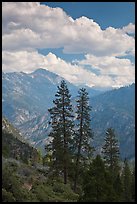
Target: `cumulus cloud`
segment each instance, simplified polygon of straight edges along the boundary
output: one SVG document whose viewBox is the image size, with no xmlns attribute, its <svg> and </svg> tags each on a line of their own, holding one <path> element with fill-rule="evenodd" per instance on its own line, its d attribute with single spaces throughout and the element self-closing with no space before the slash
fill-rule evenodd
<svg viewBox="0 0 137 204">
<path fill-rule="evenodd" d="M 79 64 L 88 65 L 90 65 L 96 69 L 100 72 L 100 74 L 120 75 L 127 75 L 132 74 L 130 75 L 134 76 L 134 68 L 135 68 L 133 63 L 128 59 L 123 59 L 111 56 L 111 57 L 106 56 L 104 57 L 97 57 L 93 55 L 88 54 L 84 56 L 86 59 L 79 62 Z"/>
<path fill-rule="evenodd" d="M 91 53 L 99 56 L 103 56 L 107 55 L 111 56 L 116 55 L 124 55 L 127 51 L 132 53 L 134 46 L 134 38 L 125 33 L 121 32 L 128 30 L 127 34 L 128 33 L 132 32 L 134 25 L 132 24 L 120 29 L 117 29 L 110 27 L 103 31 L 100 26 L 95 22 L 93 20 L 83 16 L 75 20 L 67 15 L 61 8 L 51 8 L 47 6 L 34 2 L 3 2 L 2 19 L 3 17 L 3 50 L 15 50 L 35 48 L 58 48 L 63 47 L 65 53 Z"/>
<path fill-rule="evenodd" d="M 127 24 L 129 25 L 123 27 L 122 30 L 127 33 L 130 34 L 135 34 L 135 25 L 131 23 Z"/>
<path fill-rule="evenodd" d="M 130 63 L 132 62 L 128 59 L 123 59 L 112 56 L 98 57 L 90 54 L 86 54 L 88 55 L 85 55 L 85 59 L 78 62 L 76 62 L 80 65 L 90 65 L 91 70 L 103 77 L 105 76 L 109 76 L 112 78 L 113 84 L 112 86 L 122 86 L 122 84 L 126 85 L 135 81 L 135 67 L 134 63 Z"/>
<path fill-rule="evenodd" d="M 16 72 L 21 71 L 26 72 L 28 73 L 33 71 L 37 69 L 38 68 L 43 67 L 45 65 L 44 62 L 44 56 L 40 54 L 37 53 L 37 51 L 31 51 L 33 52 L 25 51 L 17 51 L 11 52 L 7 51 L 3 51 L 2 56 L 3 67 L 2 67 L 4 72 Z"/>
<path fill-rule="evenodd" d="M 90 73 L 90 72 L 77 65 L 72 65 L 71 63 L 67 62 L 66 62 L 62 59 L 56 56 L 55 54 L 51 53 L 45 56 L 41 54 L 40 54 L 36 51 L 31 52 L 27 51 L 23 51 L 13 52 L 3 51 L 2 59 L 3 63 L 3 70 L 4 72 L 8 72 L 19 71 L 23 69 L 23 71 L 29 73 L 41 67 L 46 69 L 59 75 L 63 77 L 72 83 L 79 84 L 91 83 L 91 79 L 96 75 L 94 73 Z"/>
<path fill-rule="evenodd" d="M 122 28 L 116 29 L 112 27 L 109 27 L 104 30 L 101 29 L 100 25 L 93 20 L 83 16 L 75 20 L 69 16 L 60 8 L 51 8 L 45 5 L 41 5 L 37 2 L 2 2 L 2 45 L 3 51 L 2 55 L 3 59 L 3 71 L 7 72 L 12 71 L 18 71 L 31 72 L 40 67 L 58 74 L 74 84 L 85 84 L 89 86 L 106 87 L 116 87 L 128 84 L 134 82 L 134 64 L 132 64 L 130 60 L 117 58 L 118 56 L 134 55 L 135 49 L 135 38 L 129 34 L 134 34 L 135 30 L 135 26 L 131 23 Z M 63 48 L 63 52 L 68 53 L 81 53 L 85 55 L 85 59 L 72 64 L 71 62 L 67 62 L 51 53 L 45 56 L 37 52 L 38 47 L 39 49 L 54 48 Z M 87 64 L 90 68 L 85 69 Z"/>
<path fill-rule="evenodd" d="M 12 52 L 4 51 L 3 54 L 3 70 L 6 72 L 10 72 L 23 70 L 25 72 L 29 73 L 41 67 L 46 69 L 63 77 L 70 82 L 75 84 L 78 85 L 86 85 L 90 87 L 118 87 L 124 85 L 134 82 L 134 66 L 129 62 L 131 61 L 127 60 L 117 59 L 113 57 L 111 58 L 106 58 L 100 57 L 99 59 L 94 56 L 88 55 L 86 55 L 86 59 L 78 62 L 77 64 L 73 64 L 65 61 L 54 54 L 53 53 L 49 53 L 49 54 L 45 56 L 41 54 L 40 54 L 36 51 L 28 52 L 30 51 L 24 51 Z M 91 65 L 95 70 L 99 70 L 101 72 L 98 74 L 95 72 L 91 70 L 87 70 L 82 66 L 87 64 Z M 119 60 L 123 60 L 119 62 Z M 122 72 L 120 71 L 122 68 Z"/>
</svg>

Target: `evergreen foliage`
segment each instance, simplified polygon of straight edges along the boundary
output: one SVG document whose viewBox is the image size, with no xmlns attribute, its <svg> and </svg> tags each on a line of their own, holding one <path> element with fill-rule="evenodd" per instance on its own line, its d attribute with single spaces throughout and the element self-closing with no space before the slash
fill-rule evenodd
<svg viewBox="0 0 137 204">
<path fill-rule="evenodd" d="M 103 157 L 105 161 L 106 166 L 108 167 L 112 175 L 113 176 L 117 176 L 117 172 L 119 172 L 119 156 L 120 152 L 119 154 L 118 140 L 116 138 L 115 134 L 114 129 L 110 128 L 108 128 L 106 132 L 105 144 L 104 145 L 102 148 L 103 149 L 102 151 Z"/>
<path fill-rule="evenodd" d="M 2 154 L 6 157 L 12 157 L 16 159 L 24 161 L 26 163 L 34 163 L 39 161 L 40 159 L 40 157 L 37 150 L 28 144 L 19 140 L 17 137 L 14 137 L 13 133 L 9 133 L 3 130 L 2 133 Z"/>
<path fill-rule="evenodd" d="M 115 200 L 115 193 L 112 187 L 111 182 L 109 182 L 109 175 L 107 172 L 103 161 L 99 155 L 97 155 L 90 166 L 90 167 L 85 176 L 83 184 L 83 194 L 80 198 L 79 201 L 86 202 L 105 202 L 113 200 Z"/>
<path fill-rule="evenodd" d="M 73 112 L 71 102 L 70 100 L 71 96 L 68 89 L 65 81 L 63 80 L 58 88 L 58 90 L 55 96 L 57 98 L 52 102 L 54 103 L 54 107 L 50 109 L 49 110 L 51 116 L 52 124 L 52 131 L 51 131 L 49 136 L 53 137 L 53 140 L 50 147 L 52 151 L 52 155 L 53 165 L 56 172 L 61 173 L 63 172 L 64 176 L 64 181 L 65 185 L 67 183 L 68 171 L 70 165 L 71 159 L 72 146 L 73 128 L 74 127 L 73 120 Z"/>
<path fill-rule="evenodd" d="M 74 125 L 74 114 L 71 103 L 71 96 L 64 80 L 62 81 L 55 96 L 57 98 L 53 101 L 54 107 L 49 110 L 51 117 L 52 130 L 49 136 L 53 137 L 50 143 L 46 146 L 47 152 L 43 159 L 40 152 L 33 148 L 20 137 L 13 127 L 8 125 L 8 123 L 4 118 L 4 125 L 2 137 L 2 152 L 3 156 L 2 161 L 2 201 L 5 202 L 135 202 L 135 166 L 132 169 L 127 159 L 120 165 L 118 141 L 112 128 L 107 129 L 105 143 L 102 149 L 103 159 L 100 154 L 95 157 L 92 156 L 93 150 L 92 143 L 93 135 L 90 124 L 91 123 L 90 116 L 91 107 L 89 105 L 89 98 L 86 89 L 80 88 L 77 103 L 75 126 Z M 123 169 L 121 167 L 123 163 Z"/>
<path fill-rule="evenodd" d="M 82 88 L 83 89 L 80 89 L 78 93 L 77 108 L 76 112 L 77 116 L 76 120 L 77 124 L 74 140 L 76 152 L 75 172 L 74 185 L 74 189 L 76 192 L 77 180 L 78 182 L 79 169 L 79 165 L 80 161 L 84 161 L 84 165 L 85 164 L 87 159 L 88 161 L 91 156 L 93 151 L 93 149 L 91 146 L 91 139 L 93 139 L 93 134 L 91 129 L 90 120 L 91 122 L 90 115 L 91 108 L 89 105 L 89 98 L 86 89 Z"/>
<path fill-rule="evenodd" d="M 131 191 L 132 201 L 136 200 L 135 199 L 135 166 L 134 166 L 132 171 L 131 174 L 132 178 L 131 179 Z"/>
<path fill-rule="evenodd" d="M 120 154 L 119 150 L 118 141 L 116 138 L 115 132 L 114 129 L 110 128 L 108 128 L 106 132 L 105 144 L 104 145 L 102 148 L 102 152 L 104 160 L 106 167 L 108 170 L 110 174 L 111 179 L 111 183 L 113 187 L 115 194 L 115 201 L 121 201 L 122 199 L 122 192 L 123 190 L 120 175 L 120 160 L 119 156 Z"/>
<path fill-rule="evenodd" d="M 125 200 L 122 200 L 128 202 L 132 201 L 132 189 L 131 185 L 132 181 L 132 176 L 131 171 L 129 167 L 129 165 L 127 159 L 125 159 L 124 162 L 123 171 L 122 169 L 122 174 L 123 190 L 123 199 Z"/>
</svg>

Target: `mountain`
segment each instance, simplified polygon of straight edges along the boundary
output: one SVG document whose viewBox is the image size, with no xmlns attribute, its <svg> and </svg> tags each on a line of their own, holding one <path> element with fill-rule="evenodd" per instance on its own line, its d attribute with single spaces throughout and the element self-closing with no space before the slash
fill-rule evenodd
<svg viewBox="0 0 137 204">
<path fill-rule="evenodd" d="M 104 142 L 105 132 L 107 128 L 111 127 L 115 129 L 115 133 L 118 139 L 120 148 L 120 153 L 122 160 L 126 157 L 129 159 L 134 159 L 135 155 L 135 83 L 130 86 L 121 88 L 106 92 L 102 94 L 90 98 L 90 105 L 92 106 L 91 117 L 91 126 L 93 130 L 94 134 L 94 145 L 99 153 Z M 22 125 L 21 130 L 23 132 L 27 135 L 35 146 L 44 149 L 44 146 L 49 138 L 48 137 L 49 131 L 50 133 L 51 128 L 49 124 L 50 117 L 48 113 L 47 114 L 43 114 L 34 119 L 30 121 L 30 123 L 27 122 Z M 75 100 L 73 100 L 73 104 L 75 107 Z"/>
<path fill-rule="evenodd" d="M 43 112 L 43 110 L 49 108 L 52 100 L 56 91 L 56 86 L 61 82 L 62 78 L 45 70 L 40 69 L 30 74 L 27 74 L 22 72 L 18 73 L 14 72 L 15 73 L 2 73 L 2 95 L 3 115 L 4 115 L 12 122 L 18 127 L 21 124 L 29 120 L 34 118 Z M 52 93 L 54 94 L 49 94 Z"/>
<path fill-rule="evenodd" d="M 48 108 L 52 107 L 52 102 L 54 98 L 58 86 L 63 78 L 58 75 L 41 68 L 29 74 L 21 72 L 6 73 L 2 73 L 2 111 L 4 116 L 17 128 L 24 134 L 25 138 L 30 140 L 36 147 L 37 145 L 37 139 L 39 144 L 40 144 L 41 135 L 43 135 L 43 129 L 48 128 L 48 123 L 49 117 Z M 72 95 L 74 98 L 77 94 L 79 87 L 72 84 L 67 81 L 67 84 Z M 91 88 L 91 94 L 95 95 L 101 92 L 96 90 L 92 89 Z M 39 134 L 39 139 L 38 137 Z"/>
<path fill-rule="evenodd" d="M 134 158 L 135 154 L 135 84 L 125 87 L 121 87 L 121 88 L 106 92 L 90 99 L 90 103 L 92 107 L 92 112 L 91 116 L 92 120 L 92 126 L 95 134 L 94 138 L 96 146 L 97 146 L 103 143 L 106 129 L 110 127 L 114 128 L 115 130 L 116 135 L 119 141 L 121 157 L 124 159 L 126 157 L 129 159 Z"/>
<path fill-rule="evenodd" d="M 43 69 L 39 69 L 29 74 L 23 73 L 2 73 L 2 110 L 3 114 L 14 126 L 20 130 L 26 140 L 27 140 L 36 147 L 40 147 L 43 151 L 45 143 L 49 140 L 48 135 L 51 129 L 49 122 L 50 116 L 47 109 L 53 106 L 52 102 L 55 97 L 55 94 L 58 86 L 63 78 L 55 74 Z M 107 91 L 103 93 L 97 90 L 95 90 L 89 87 L 86 87 L 90 97 L 90 103 L 92 107 L 91 116 L 91 126 L 93 130 L 94 134 L 94 144 L 99 152 L 103 141 L 107 127 L 111 127 L 115 129 L 115 131 L 120 143 L 120 149 L 122 158 L 126 157 L 130 158 L 134 158 L 135 123 L 135 84 L 132 85 L 113 90 Z M 79 87 L 67 82 L 68 87 L 72 96 L 73 104 L 75 108 L 75 101 Z M 128 148 L 131 146 L 133 148 Z"/>
<path fill-rule="evenodd" d="M 51 104 L 54 98 L 54 96 L 57 90 L 57 86 L 59 85 L 61 80 L 63 80 L 64 79 L 55 74 L 44 69 L 39 69 L 29 74 L 27 74 L 22 72 L 16 73 L 18 72 L 10 73 L 2 73 L 2 95 L 3 115 L 4 115 L 12 122 L 18 127 L 25 122 L 35 118 L 37 116 L 44 112 L 46 113 L 48 108 L 51 107 Z M 67 83 L 71 92 L 72 96 L 76 96 L 78 89 L 79 88 L 68 82 Z"/>
<path fill-rule="evenodd" d="M 14 128 L 12 124 L 10 124 L 8 120 L 4 118 L 2 118 L 2 154 L 4 157 L 8 157 L 22 160 L 24 162 L 28 163 L 29 159 L 30 160 L 33 162 L 38 162 L 39 160 L 39 154 L 37 150 L 32 146 L 28 143 L 27 142 L 21 134 L 16 128 Z"/>
</svg>

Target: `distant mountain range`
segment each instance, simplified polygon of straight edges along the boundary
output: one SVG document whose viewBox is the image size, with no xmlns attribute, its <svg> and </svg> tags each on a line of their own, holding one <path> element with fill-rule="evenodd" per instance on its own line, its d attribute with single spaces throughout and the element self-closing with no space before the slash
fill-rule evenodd
<svg viewBox="0 0 137 204">
<path fill-rule="evenodd" d="M 92 111 L 91 115 L 92 121 L 91 123 L 94 131 L 94 139 L 95 143 L 97 146 L 103 143 L 104 138 L 105 134 L 105 130 L 110 127 L 114 128 L 115 129 L 115 133 L 119 139 L 120 151 L 122 158 L 126 157 L 131 159 L 134 158 L 135 154 L 135 84 L 126 87 L 124 87 L 103 93 L 90 99 L 90 103 L 92 107 Z"/>
<path fill-rule="evenodd" d="M 2 73 L 2 96 L 3 114 L 12 122 L 18 127 L 18 126 L 31 119 L 33 119 L 42 113 L 47 113 L 47 109 L 51 106 L 58 86 L 63 78 L 55 74 L 44 69 L 39 69 L 30 74 L 27 74 L 22 72 L 16 73 L 18 72 L 8 73 Z M 76 96 L 79 87 L 73 85 L 68 82 L 67 82 L 70 91 L 73 97 Z M 90 91 L 95 95 L 101 92 L 94 89 Z"/>
<path fill-rule="evenodd" d="M 47 109 L 53 106 L 52 102 L 55 97 L 55 94 L 58 86 L 63 78 L 55 74 L 43 69 L 38 69 L 32 73 L 28 74 L 22 72 L 20 73 L 2 73 L 2 111 L 4 116 L 8 118 L 11 123 L 21 131 L 24 135 L 25 139 L 28 139 L 34 146 L 38 147 L 43 148 L 48 139 L 48 135 L 50 131 L 50 127 L 49 122 L 50 117 Z M 94 144 L 99 152 L 104 138 L 105 132 L 107 127 L 113 127 L 118 137 L 120 144 L 120 149 L 122 158 L 127 157 L 131 159 L 135 157 L 135 112 L 135 83 L 129 86 L 109 91 L 102 93 L 101 91 L 86 87 L 90 97 L 90 103 L 92 107 L 91 116 L 91 126 L 94 132 Z M 70 91 L 74 103 L 79 87 L 67 82 L 68 88 Z"/>
</svg>

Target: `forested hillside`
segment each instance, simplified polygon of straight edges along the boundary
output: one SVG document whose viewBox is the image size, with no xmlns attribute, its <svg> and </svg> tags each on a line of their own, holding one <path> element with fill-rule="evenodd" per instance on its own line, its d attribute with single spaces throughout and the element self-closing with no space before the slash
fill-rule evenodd
<svg viewBox="0 0 137 204">
<path fill-rule="evenodd" d="M 49 111 L 51 119 L 52 132 L 51 130 L 49 135 L 53 139 L 47 144 L 45 144 L 45 153 L 44 157 L 35 149 L 28 144 L 22 137 L 22 136 L 5 118 L 3 119 L 2 150 L 3 155 L 2 160 L 3 167 L 2 172 L 2 198 L 4 202 L 27 202 L 52 202 L 103 202 L 133 202 L 135 199 L 135 166 L 126 159 L 123 162 L 120 158 L 118 139 L 113 128 L 107 128 L 101 153 L 99 155 L 96 148 L 93 147 L 94 134 L 90 126 L 91 117 L 90 116 L 91 108 L 89 104 L 89 98 L 85 88 L 80 89 L 75 112 L 77 116 L 74 121 L 72 105 L 68 88 L 64 80 L 62 81 L 55 96 L 54 105 Z"/>
</svg>

